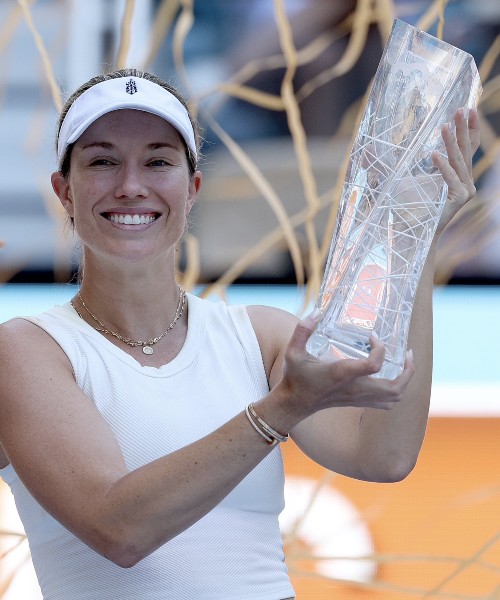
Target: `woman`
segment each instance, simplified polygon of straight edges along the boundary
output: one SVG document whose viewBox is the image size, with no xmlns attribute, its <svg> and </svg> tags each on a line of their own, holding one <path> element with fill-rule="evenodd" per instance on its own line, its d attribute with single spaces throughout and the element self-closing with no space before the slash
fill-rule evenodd
<svg viewBox="0 0 500 600">
<path fill-rule="evenodd" d="M 372 337 L 369 358 L 324 364 L 307 353 L 304 347 L 318 316 L 311 315 L 301 321 L 282 311 L 261 306 L 233 307 L 201 300 L 181 290 L 176 282 L 175 251 L 203 178 L 197 167 L 198 138 L 184 102 L 171 87 L 147 74 L 125 69 L 90 81 L 70 98 L 61 116 L 58 143 L 59 170 L 52 175 L 52 185 L 82 241 L 84 265 L 81 289 L 70 303 L 33 318 L 15 319 L 1 326 L 1 475 L 12 488 L 28 537 L 44 599 L 243 599 L 278 600 L 294 597 L 284 562 L 277 517 L 283 506 L 283 471 L 279 446 L 290 435 L 307 455 L 327 468 L 351 477 L 374 481 L 396 481 L 405 477 L 415 464 L 425 431 L 431 382 L 432 292 L 434 246 L 430 251 L 415 302 L 409 341 L 410 350 L 402 374 L 392 381 L 369 377 L 381 368 L 385 347 Z M 471 175 L 471 158 L 479 143 L 478 116 L 456 113 L 456 139 L 447 126 L 442 130 L 449 158 L 433 157 L 450 188 L 439 231 L 475 192 Z"/>
</svg>

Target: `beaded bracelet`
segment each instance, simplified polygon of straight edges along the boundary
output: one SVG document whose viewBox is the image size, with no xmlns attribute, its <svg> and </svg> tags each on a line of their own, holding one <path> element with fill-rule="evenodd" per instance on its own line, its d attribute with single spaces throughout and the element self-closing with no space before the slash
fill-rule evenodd
<svg viewBox="0 0 500 600">
<path fill-rule="evenodd" d="M 272 447 L 278 443 L 285 442 L 289 439 L 289 434 L 283 435 L 275 430 L 262 419 L 257 413 L 254 408 L 253 403 L 250 403 L 245 409 L 246 414 L 248 419 L 254 428 Z"/>
</svg>

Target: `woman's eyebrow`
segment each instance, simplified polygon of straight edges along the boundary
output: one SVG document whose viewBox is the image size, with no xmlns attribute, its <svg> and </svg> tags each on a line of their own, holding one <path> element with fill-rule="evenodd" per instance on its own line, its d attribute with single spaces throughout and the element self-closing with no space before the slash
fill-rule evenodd
<svg viewBox="0 0 500 600">
<path fill-rule="evenodd" d="M 101 147 L 105 149 L 113 149 L 114 147 L 113 143 L 102 141 L 95 141 L 90 143 L 83 146 L 82 145 L 82 150 L 83 150 L 95 147 Z"/>
<path fill-rule="evenodd" d="M 111 150 L 115 147 L 112 143 L 104 141 L 94 141 L 89 143 L 82 146 L 82 150 L 98 147 L 103 148 L 107 150 Z M 155 150 L 165 148 L 170 148 L 178 151 L 179 147 L 175 144 L 164 142 L 154 142 L 147 145 L 146 148 L 148 150 Z"/>
<path fill-rule="evenodd" d="M 155 150 L 163 148 L 171 148 L 177 150 L 178 146 L 174 144 L 166 142 L 156 142 L 154 143 L 149 144 L 145 147 L 149 150 Z"/>
</svg>

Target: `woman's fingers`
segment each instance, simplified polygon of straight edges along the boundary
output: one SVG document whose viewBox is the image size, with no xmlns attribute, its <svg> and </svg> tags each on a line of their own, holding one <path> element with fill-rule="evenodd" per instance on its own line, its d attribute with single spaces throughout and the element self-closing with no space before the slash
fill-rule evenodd
<svg viewBox="0 0 500 600">
<path fill-rule="evenodd" d="M 447 159 L 436 153 L 433 156 L 434 162 L 439 169 L 444 180 L 448 186 L 448 197 L 451 201 L 458 202 L 459 206 L 457 208 L 462 206 L 468 200 L 475 195 L 476 190 L 472 180 L 468 175 L 467 167 L 463 163 L 460 167 L 453 158 Z M 464 170 L 467 175 L 464 174 Z"/>
<path fill-rule="evenodd" d="M 361 358 L 348 358 L 328 361 L 316 358 L 307 353 L 306 344 L 318 321 L 319 315 L 313 314 L 299 321 L 290 339 L 285 355 L 285 363 L 283 373 L 283 381 L 290 399 L 290 410 L 296 409 L 312 414 L 320 410 L 336 406 L 366 407 L 388 409 L 399 402 L 414 372 L 413 359 L 409 352 L 401 375 L 392 381 L 385 379 L 370 377 L 381 370 L 385 357 L 385 346 L 375 334 L 370 336 L 371 349 L 367 357 Z"/>
<path fill-rule="evenodd" d="M 385 355 L 385 345 L 377 339 L 370 338 L 371 344 L 371 350 L 369 354 L 366 358 L 352 359 L 342 359 L 333 363 L 332 368 L 337 369 L 340 376 L 339 380 L 351 381 L 358 378 L 365 377 L 376 374 L 382 368 Z"/>
<path fill-rule="evenodd" d="M 323 376 L 330 376 L 339 381 L 348 381 L 377 373 L 382 367 L 385 356 L 385 346 L 375 334 L 370 335 L 371 350 L 367 357 L 356 359 L 344 359 L 332 361 L 317 359 L 317 376 L 322 372 Z M 315 312 L 299 321 L 291 337 L 287 351 L 287 358 L 293 361 L 300 362 L 304 360 L 304 356 L 306 352 L 306 344 L 316 325 L 319 319 L 320 314 Z"/>
<path fill-rule="evenodd" d="M 478 149 L 480 145 L 480 123 L 478 113 L 474 108 L 469 111 L 468 122 L 469 136 L 471 141 L 472 157 Z"/>
<path fill-rule="evenodd" d="M 317 323 L 321 315 L 318 309 L 316 309 L 310 314 L 305 317 L 298 322 L 288 344 L 288 353 L 301 353 L 305 352 L 306 345 L 309 338 L 312 334 Z"/>
<path fill-rule="evenodd" d="M 449 126 L 445 125 L 441 131 L 447 154 L 447 158 L 437 152 L 433 153 L 433 159 L 448 186 L 448 195 L 450 200 L 457 203 L 457 208 L 459 208 L 475 195 L 476 191 L 472 176 L 472 157 L 479 144 L 479 121 L 476 112 L 471 110 L 467 120 L 463 111 L 459 109 L 455 116 L 455 136 Z"/>
<path fill-rule="evenodd" d="M 407 351 L 404 365 L 402 373 L 396 378 L 398 382 L 404 389 L 407 385 L 413 376 L 415 372 L 415 368 L 413 354 L 413 350 Z"/>
<path fill-rule="evenodd" d="M 461 109 L 455 113 L 456 146 L 454 143 L 453 146 L 453 151 L 454 153 L 451 158 L 453 160 L 457 163 L 460 171 L 464 165 L 467 171 L 466 176 L 472 179 L 472 151 L 470 133 L 467 119 L 463 110 Z"/>
<path fill-rule="evenodd" d="M 455 136 L 449 126 L 445 126 L 442 131 L 442 135 L 447 152 L 449 165 L 457 177 L 453 177 L 453 173 L 446 169 L 442 176 L 449 175 L 449 184 L 451 187 L 450 192 L 456 196 L 462 196 L 464 192 L 468 192 L 472 183 L 471 169 L 472 171 L 471 161 L 472 157 L 470 140 L 466 123 L 462 112 L 458 112 L 455 118 L 456 130 Z"/>
</svg>

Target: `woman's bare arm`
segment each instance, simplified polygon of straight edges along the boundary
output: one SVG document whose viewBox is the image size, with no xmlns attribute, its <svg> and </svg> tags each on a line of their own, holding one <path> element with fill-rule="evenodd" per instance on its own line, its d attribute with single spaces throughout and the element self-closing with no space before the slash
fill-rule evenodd
<svg viewBox="0 0 500 600">
<path fill-rule="evenodd" d="M 456 138 L 447 126 L 442 129 L 449 160 L 435 154 L 434 159 L 448 185 L 449 197 L 423 270 L 414 302 L 407 346 L 413 350 L 406 362 L 402 375 L 392 382 L 361 377 L 351 389 L 358 396 L 359 406 L 352 402 L 315 413 L 299 423 L 292 433 L 295 440 L 305 453 L 317 462 L 330 469 L 354 478 L 379 481 L 397 481 L 405 477 L 415 465 L 423 441 L 428 415 L 432 378 L 432 361 L 433 335 L 432 302 L 434 266 L 437 239 L 446 225 L 460 209 L 475 193 L 472 177 L 472 157 L 479 145 L 479 124 L 476 112 L 471 111 L 468 122 L 460 110 L 455 116 Z M 254 326 L 264 349 L 275 339 L 277 345 L 266 351 L 271 385 L 279 385 L 287 362 L 286 345 L 296 321 L 283 315 L 277 316 L 264 309 L 253 309 Z M 297 353 L 287 359 L 304 364 L 310 363 L 311 359 L 305 351 L 305 343 L 315 323 L 307 318 L 301 325 L 304 329 L 300 346 L 296 348 Z M 387 396 L 383 402 L 384 389 Z"/>
<path fill-rule="evenodd" d="M 47 511 L 92 548 L 122 566 L 130 566 L 195 522 L 215 506 L 269 453 L 270 447 L 251 427 L 245 415 L 241 414 L 213 433 L 193 444 L 131 472 L 126 467 L 123 456 L 113 433 L 92 402 L 76 385 L 68 359 L 53 339 L 33 324 L 18 319 L 0 327 L 0 359 L 2 366 L 0 385 L 1 408 L 0 441 L 10 461 L 26 487 Z"/>
<path fill-rule="evenodd" d="M 197 521 L 221 501 L 270 452 L 270 446 L 251 426 L 244 412 L 202 439 L 133 471 L 128 471 L 118 444 L 111 430 L 92 402 L 77 386 L 67 357 L 51 337 L 33 324 L 19 319 L 0 326 L 0 359 L 3 369 L 0 385 L 1 410 L 0 443 L 24 484 L 45 509 L 66 527 L 95 550 L 121 566 L 130 566 Z M 386 402 L 386 389 L 377 396 L 359 393 L 358 379 L 372 381 L 365 376 L 380 369 L 384 349 L 379 345 L 368 360 L 344 361 L 339 370 L 321 362 L 310 369 L 299 361 L 293 367 L 290 360 L 288 375 L 255 405 L 258 412 L 277 430 L 285 433 L 294 429 L 300 421 L 328 406 Z M 299 356 L 303 331 L 298 327 L 287 350 L 292 355 Z M 316 384 L 316 393 L 309 394 Z"/>
</svg>

